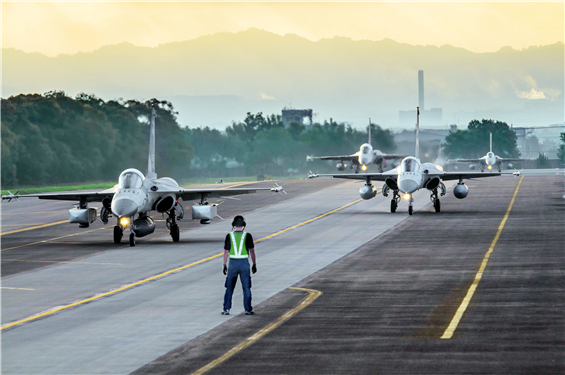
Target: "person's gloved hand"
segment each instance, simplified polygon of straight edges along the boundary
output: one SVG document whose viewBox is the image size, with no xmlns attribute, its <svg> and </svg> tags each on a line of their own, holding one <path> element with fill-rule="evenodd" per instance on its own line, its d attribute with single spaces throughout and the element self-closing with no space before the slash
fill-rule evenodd
<svg viewBox="0 0 565 375">
<path fill-rule="evenodd" d="M 256 264 L 253 264 L 252 267 L 252 272 L 254 275 L 257 271 L 257 267 Z"/>
<path fill-rule="evenodd" d="M 223 274 L 226 275 L 227 275 L 227 270 L 228 270 L 226 265 L 224 265 L 223 268 Z"/>
</svg>

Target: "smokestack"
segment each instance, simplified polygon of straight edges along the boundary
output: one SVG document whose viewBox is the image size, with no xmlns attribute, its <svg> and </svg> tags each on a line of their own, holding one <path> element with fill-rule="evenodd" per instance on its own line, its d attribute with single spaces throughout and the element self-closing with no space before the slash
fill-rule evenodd
<svg viewBox="0 0 565 375">
<path fill-rule="evenodd" d="M 424 104 L 424 79 L 423 70 L 419 70 L 418 73 L 418 83 L 419 103 L 419 107 L 422 111 L 423 110 L 425 109 Z"/>
</svg>

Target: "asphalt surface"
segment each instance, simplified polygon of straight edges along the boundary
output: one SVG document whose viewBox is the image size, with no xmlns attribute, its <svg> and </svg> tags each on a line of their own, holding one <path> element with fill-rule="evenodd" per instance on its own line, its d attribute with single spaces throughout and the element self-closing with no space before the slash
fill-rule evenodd
<svg viewBox="0 0 565 375">
<path fill-rule="evenodd" d="M 496 244 L 480 284 L 452 339 L 440 339 L 468 290 L 484 256 L 495 236 L 519 179 L 500 178 L 468 183 L 472 193 L 463 201 L 448 196 L 443 202 L 441 215 L 434 213 L 429 206 L 382 235 L 295 285 L 324 292 L 320 298 L 274 331 L 206 373 L 211 374 L 240 373 L 277 373 L 338 374 L 347 373 L 398 374 L 565 374 L 565 189 L 563 176 L 525 177 L 507 221 Z M 256 317 L 241 316 L 220 326 L 138 370 L 134 374 L 172 374 L 191 373 L 204 366 L 300 303 L 305 293 L 287 290 L 256 307 Z"/>
<path fill-rule="evenodd" d="M 404 201 L 395 215 L 388 212 L 389 200 L 381 197 L 343 207 L 357 200 L 360 183 L 321 180 L 296 182 L 296 194 L 291 195 L 292 183 L 285 187 L 289 196 L 265 194 L 265 198 L 280 199 L 263 203 L 258 199 L 225 202 L 223 217 L 244 212 L 256 240 L 297 225 L 299 226 L 257 244 L 259 272 L 253 278 L 254 317 L 241 314 L 241 292 L 237 286 L 231 317 L 220 316 L 223 287 L 220 258 L 201 263 L 157 280 L 2 331 L 2 374 L 128 373 L 193 373 L 298 305 L 307 294 L 287 288 L 292 285 L 323 291 L 323 295 L 269 334 L 208 372 L 213 373 L 518 373 L 563 373 L 565 369 L 565 338 L 564 176 L 524 177 L 513 208 L 493 252 L 476 293 L 452 339 L 439 339 L 461 302 L 495 236 L 519 179 L 508 177 L 467 182 L 471 192 L 466 200 L 456 200 L 450 190 L 442 202 L 442 213 L 433 213 L 426 191 L 415 195 L 415 214 L 408 217 Z M 139 241 L 135 248 L 112 245 L 109 231 L 79 232 L 78 228 L 65 233 L 65 224 L 2 236 L 2 325 L 99 294 L 217 254 L 230 225 L 225 222 L 187 228 L 185 220 L 180 244 L 173 244 L 165 229 Z M 71 259 L 66 263 L 19 268 L 18 264 L 34 263 L 45 259 Z M 7 251 L 6 241 L 13 241 L 10 246 L 29 245 Z M 22 262 L 6 260 L 23 254 Z M 68 234 L 73 236 L 54 241 L 49 239 Z"/>
</svg>

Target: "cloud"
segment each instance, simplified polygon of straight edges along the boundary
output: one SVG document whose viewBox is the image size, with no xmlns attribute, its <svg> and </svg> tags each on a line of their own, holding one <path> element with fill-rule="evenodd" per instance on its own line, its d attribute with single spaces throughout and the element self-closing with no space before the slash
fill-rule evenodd
<svg viewBox="0 0 565 375">
<path fill-rule="evenodd" d="M 525 91 L 518 91 L 517 94 L 518 97 L 530 100 L 534 100 L 547 99 L 543 91 L 537 91 L 536 89 L 532 88 L 529 92 Z"/>
<path fill-rule="evenodd" d="M 262 100 L 274 100 L 277 99 L 261 92 L 261 96 Z"/>
</svg>

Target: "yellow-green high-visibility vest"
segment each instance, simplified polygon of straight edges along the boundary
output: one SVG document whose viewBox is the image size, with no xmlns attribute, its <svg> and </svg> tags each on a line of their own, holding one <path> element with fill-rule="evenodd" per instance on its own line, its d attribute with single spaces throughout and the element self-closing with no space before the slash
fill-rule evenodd
<svg viewBox="0 0 565 375">
<path fill-rule="evenodd" d="M 229 259 L 246 259 L 249 257 L 247 249 L 245 245 L 246 232 L 235 231 L 230 233 L 231 242 L 231 246 L 229 254 Z"/>
</svg>

